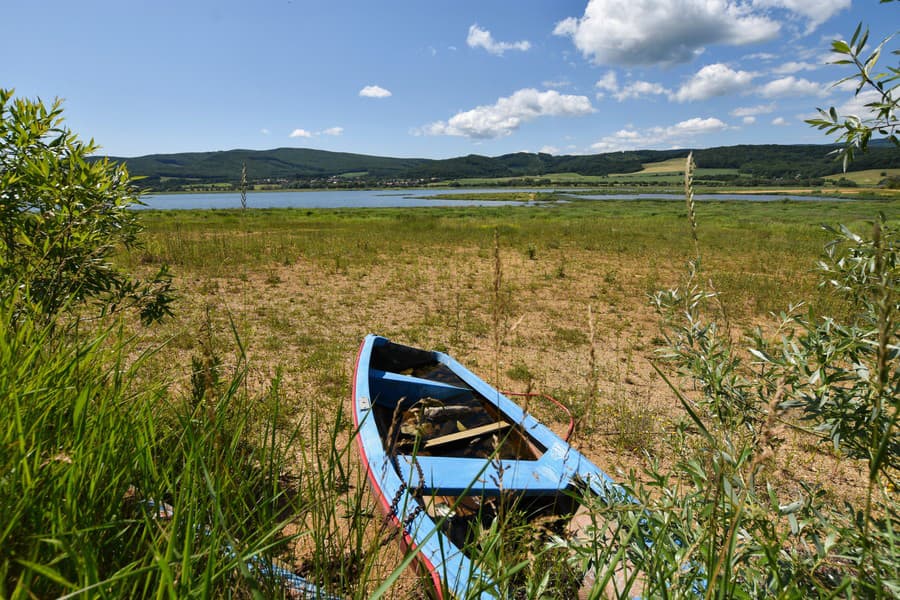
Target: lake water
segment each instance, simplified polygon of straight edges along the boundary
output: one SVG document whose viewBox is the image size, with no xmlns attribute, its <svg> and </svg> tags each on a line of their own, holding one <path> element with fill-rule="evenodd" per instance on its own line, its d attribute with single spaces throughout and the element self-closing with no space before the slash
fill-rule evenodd
<svg viewBox="0 0 900 600">
<path fill-rule="evenodd" d="M 248 194 L 247 203 L 249 208 L 306 208 L 310 209 L 365 208 L 463 207 L 480 206 L 528 205 L 528 202 L 433 198 L 438 195 L 485 193 L 536 192 L 565 192 L 570 190 L 533 189 L 523 188 L 449 189 L 376 190 L 337 190 L 260 192 Z M 191 193 L 185 194 L 146 195 L 141 200 L 147 205 L 139 208 L 164 210 L 171 209 L 232 209 L 241 207 L 240 193 Z M 833 199 L 829 198 L 783 194 L 758 195 L 736 194 L 698 194 L 694 197 L 700 201 L 709 200 L 779 201 L 785 199 L 803 201 Z M 633 194 L 613 194 L 581 195 L 572 197 L 593 200 L 633 200 L 648 199 L 683 200 L 684 196 L 680 194 Z"/>
<path fill-rule="evenodd" d="M 366 208 L 438 207 L 524 205 L 528 203 L 511 201 L 483 201 L 466 199 L 454 200 L 433 198 L 433 196 L 457 193 L 510 192 L 529 192 L 541 190 L 511 189 L 482 189 L 450 190 L 421 189 L 400 191 L 380 190 L 349 190 L 283 191 L 248 193 L 247 200 L 248 208 Z M 144 209 L 220 209 L 241 208 L 240 193 L 190 193 L 180 194 L 148 195 L 143 197 Z"/>
<path fill-rule="evenodd" d="M 754 193 L 750 194 L 734 193 L 723 193 L 719 194 L 695 194 L 694 198 L 698 201 L 729 201 L 736 200 L 741 201 L 770 202 L 786 200 L 795 201 L 834 201 L 847 200 L 843 198 L 788 194 L 766 194 Z M 579 198 L 591 200 L 642 200 L 646 199 L 679 200 L 684 201 L 684 194 L 648 193 L 637 193 L 635 194 L 591 194 L 572 196 Z"/>
</svg>

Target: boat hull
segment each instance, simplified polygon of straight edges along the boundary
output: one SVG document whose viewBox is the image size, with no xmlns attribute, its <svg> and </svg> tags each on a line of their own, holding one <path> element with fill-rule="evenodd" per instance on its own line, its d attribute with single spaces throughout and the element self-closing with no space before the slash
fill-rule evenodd
<svg viewBox="0 0 900 600">
<path fill-rule="evenodd" d="M 454 529 L 454 523 L 464 511 L 463 505 L 483 507 L 498 499 L 512 497 L 539 512 L 576 510 L 575 498 L 588 494 L 606 499 L 622 492 L 605 473 L 535 418 L 447 355 L 396 344 L 384 337 L 369 335 L 363 340 L 358 353 L 352 388 L 353 416 L 361 459 L 377 501 L 393 525 L 401 529 L 402 543 L 415 557 L 420 571 L 428 574 L 438 598 L 467 597 L 496 598 L 501 594 L 478 563 L 478 556 L 468 556 L 463 532 Z"/>
</svg>

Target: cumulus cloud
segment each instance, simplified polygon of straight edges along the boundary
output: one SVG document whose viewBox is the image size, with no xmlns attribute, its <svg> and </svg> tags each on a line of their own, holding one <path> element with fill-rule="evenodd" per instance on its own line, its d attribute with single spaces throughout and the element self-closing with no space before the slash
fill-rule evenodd
<svg viewBox="0 0 900 600">
<path fill-rule="evenodd" d="M 337 126 L 314 132 L 299 128 L 293 130 L 288 137 L 295 138 L 310 138 L 321 135 L 338 136 L 343 134 L 344 129 Z"/>
<path fill-rule="evenodd" d="M 601 79 L 596 82 L 595 86 L 599 89 L 611 92 L 617 92 L 619 88 L 618 87 L 617 77 L 615 71 L 608 71 Z"/>
<path fill-rule="evenodd" d="M 729 113 L 733 116 L 740 117 L 754 116 L 762 114 L 767 114 L 772 112 L 776 109 L 776 105 L 773 101 L 773 103 L 758 105 L 750 107 L 739 107 L 734 109 Z"/>
<path fill-rule="evenodd" d="M 753 6 L 763 8 L 782 8 L 807 19 L 807 34 L 839 12 L 849 8 L 852 0 L 753 0 Z"/>
<path fill-rule="evenodd" d="M 824 60 L 822 64 L 798 61 L 790 61 L 772 69 L 772 73 L 780 75 L 783 75 L 795 73 L 802 71 L 807 71 L 816 70 L 824 66 Z"/>
<path fill-rule="evenodd" d="M 744 59 L 753 60 L 770 61 L 779 57 L 775 54 L 763 52 L 754 53 L 748 54 L 743 57 Z"/>
<path fill-rule="evenodd" d="M 728 128 L 727 124 L 716 118 L 705 118 L 695 117 L 667 127 L 658 126 L 640 130 L 629 128 L 623 129 L 603 138 L 590 146 L 594 151 L 609 152 L 632 149 L 659 147 L 673 147 L 692 137 L 705 134 L 719 132 Z"/>
<path fill-rule="evenodd" d="M 619 65 L 636 65 L 669 64 L 687 62 L 702 52 L 705 46 L 711 44 L 743 45 L 772 39 L 780 30 L 780 24 L 761 13 L 754 13 L 746 3 L 727 0 L 670 0 L 666 2 L 655 0 L 589 0 L 583 16 L 579 18 L 571 17 L 557 23 L 553 34 L 570 37 L 578 50 L 596 64 Z"/>
<path fill-rule="evenodd" d="M 572 82 L 567 79 L 561 79 L 559 80 L 550 80 L 542 82 L 542 86 L 546 88 L 563 88 L 571 86 Z"/>
<path fill-rule="evenodd" d="M 850 79 L 836 82 L 831 86 L 834 89 L 845 92 L 855 92 L 858 82 L 854 80 Z"/>
<path fill-rule="evenodd" d="M 747 125 L 748 125 L 752 124 L 756 122 L 756 117 L 754 116 L 747 116 L 743 117 L 742 122 Z"/>
<path fill-rule="evenodd" d="M 551 145 L 546 145 L 541 148 L 539 152 L 541 153 L 555 155 L 559 154 L 560 150 L 559 148 Z"/>
<path fill-rule="evenodd" d="M 775 117 L 771 122 L 772 125 L 779 126 L 784 126 L 788 124 L 787 120 L 782 117 Z"/>
<path fill-rule="evenodd" d="M 269 129 L 265 128 L 260 129 L 260 133 L 264 135 L 268 135 L 271 133 Z"/>
<path fill-rule="evenodd" d="M 367 85 L 359 91 L 359 96 L 373 98 L 386 98 L 392 96 L 392 93 L 388 90 L 377 85 Z"/>
<path fill-rule="evenodd" d="M 641 81 L 636 81 L 626 85 L 614 93 L 614 97 L 620 101 L 639 98 L 646 96 L 669 94 L 669 90 L 660 84 L 651 82 Z"/>
<path fill-rule="evenodd" d="M 792 76 L 777 79 L 770 82 L 761 87 L 757 92 L 766 98 L 785 97 L 824 96 L 827 92 L 822 85 L 802 78 L 796 78 Z"/>
<path fill-rule="evenodd" d="M 601 91 L 596 94 L 596 98 L 603 98 L 607 91 L 620 102 L 625 100 L 657 95 L 665 95 L 671 93 L 668 89 L 658 83 L 643 81 L 634 81 L 620 87 L 615 71 L 608 71 L 602 78 L 595 83 L 595 87 Z"/>
<path fill-rule="evenodd" d="M 480 28 L 476 23 L 470 26 L 467 38 L 467 45 L 472 48 L 482 48 L 494 55 L 501 56 L 508 50 L 527 51 L 531 46 L 530 42 L 524 40 L 515 42 L 499 42 L 494 39 L 490 31 L 485 29 Z"/>
<path fill-rule="evenodd" d="M 856 116 L 862 119 L 873 119 L 877 117 L 877 113 L 871 108 L 865 105 L 875 102 L 881 102 L 881 95 L 875 90 L 866 90 L 861 92 L 857 95 L 853 95 L 849 100 L 836 107 L 839 116 L 844 117 L 852 115 Z"/>
<path fill-rule="evenodd" d="M 679 102 L 698 101 L 705 100 L 717 96 L 721 96 L 737 92 L 747 88 L 756 75 L 749 71 L 734 70 L 722 63 L 715 63 L 703 67 L 673 95 L 673 99 Z"/>
<path fill-rule="evenodd" d="M 500 98 L 495 104 L 479 106 L 473 109 L 456 114 L 447 121 L 439 121 L 423 127 L 419 132 L 430 135 L 442 135 L 461 136 L 478 139 L 490 139 L 509 135 L 525 122 L 544 116 L 581 116 L 589 114 L 594 110 L 587 96 L 571 95 L 564 95 L 554 90 L 541 91 L 531 88 L 515 91 L 511 96 Z"/>
<path fill-rule="evenodd" d="M 666 129 L 666 135 L 672 137 L 687 135 L 698 135 L 713 132 L 721 131 L 727 128 L 727 124 L 716 118 L 702 118 L 696 117 L 679 123 Z"/>
</svg>

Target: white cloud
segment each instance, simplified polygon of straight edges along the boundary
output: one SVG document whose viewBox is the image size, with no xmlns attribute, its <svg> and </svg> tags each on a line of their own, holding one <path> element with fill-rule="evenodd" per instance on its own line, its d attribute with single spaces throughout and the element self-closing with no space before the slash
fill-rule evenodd
<svg viewBox="0 0 900 600">
<path fill-rule="evenodd" d="M 623 65 L 675 64 L 688 61 L 704 51 L 704 46 L 711 44 L 742 45 L 772 39 L 780 30 L 780 24 L 761 13 L 755 14 L 747 4 L 726 0 L 670 0 L 666 2 L 655 0 L 589 0 L 583 16 L 579 18 L 571 17 L 557 23 L 553 34 L 571 37 L 577 49 L 596 64 Z"/>
<path fill-rule="evenodd" d="M 836 108 L 837 114 L 841 117 L 853 115 L 866 120 L 875 118 L 877 113 L 865 105 L 870 103 L 882 101 L 881 95 L 875 90 L 865 90 L 856 95 L 852 96 L 849 100 Z M 853 86 L 854 91 L 856 86 Z"/>
<path fill-rule="evenodd" d="M 508 50 L 527 51 L 531 46 L 530 42 L 526 41 L 508 42 L 499 42 L 494 39 L 490 31 L 485 29 L 481 29 L 476 23 L 470 26 L 467 38 L 467 45 L 472 48 L 482 48 L 494 55 L 501 56 Z"/>
<path fill-rule="evenodd" d="M 560 150 L 559 148 L 551 145 L 546 145 L 541 148 L 539 152 L 541 153 L 555 155 L 559 154 Z"/>
<path fill-rule="evenodd" d="M 746 116 L 742 118 L 742 122 L 747 125 L 749 125 L 755 123 L 757 117 L 753 116 Z"/>
<path fill-rule="evenodd" d="M 332 127 L 321 131 L 312 132 L 304 129 L 299 128 L 294 130 L 290 133 L 289 137 L 294 138 L 311 138 L 315 136 L 325 135 L 334 136 L 342 135 L 344 130 L 342 127 Z"/>
<path fill-rule="evenodd" d="M 733 116 L 740 117 L 752 116 L 774 112 L 776 108 L 775 102 L 767 104 L 748 107 L 739 107 L 734 109 L 729 113 Z"/>
<path fill-rule="evenodd" d="M 744 56 L 743 58 L 749 60 L 753 60 L 770 61 L 779 57 L 775 54 L 763 52 L 756 53 L 752 53 Z"/>
<path fill-rule="evenodd" d="M 792 76 L 782 78 L 777 79 L 770 82 L 761 87 L 757 92 L 761 95 L 769 98 L 782 97 L 821 96 L 828 94 L 822 85 L 802 78 L 796 78 Z"/>
<path fill-rule="evenodd" d="M 561 79 L 559 80 L 550 80 L 542 82 L 542 86 L 546 88 L 563 88 L 571 86 L 572 82 L 566 79 Z"/>
<path fill-rule="evenodd" d="M 595 87 L 599 89 L 614 92 L 618 91 L 618 86 L 616 74 L 614 71 L 608 71 L 601 79 L 596 82 Z"/>
<path fill-rule="evenodd" d="M 847 80 L 836 82 L 831 86 L 833 90 L 834 89 L 841 91 L 854 93 L 858 85 L 858 81 L 851 79 Z"/>
<path fill-rule="evenodd" d="M 764 8 L 782 8 L 808 19 L 807 33 L 809 33 L 836 14 L 841 11 L 849 8 L 852 0 L 753 0 L 753 6 Z"/>
<path fill-rule="evenodd" d="M 636 81 L 626 85 L 614 94 L 615 98 L 620 101 L 639 98 L 645 96 L 670 94 L 669 90 L 662 86 L 661 84 L 643 81 Z"/>
<path fill-rule="evenodd" d="M 359 91 L 359 96 L 373 98 L 386 98 L 392 96 L 392 93 L 388 90 L 377 85 L 367 85 Z"/>
<path fill-rule="evenodd" d="M 781 75 L 782 74 L 791 74 L 806 70 L 807 71 L 816 70 L 825 65 L 807 62 L 794 61 L 790 61 L 772 69 L 772 73 Z"/>
<path fill-rule="evenodd" d="M 271 133 L 269 129 L 265 128 L 260 129 L 260 133 L 264 135 L 268 135 Z"/>
<path fill-rule="evenodd" d="M 595 83 L 595 88 L 605 91 L 597 92 L 596 97 L 601 98 L 605 97 L 605 92 L 610 92 L 619 102 L 630 99 L 635 99 L 647 96 L 670 94 L 669 90 L 660 84 L 646 81 L 637 81 L 631 82 L 622 87 L 619 86 L 615 71 L 608 71 L 602 78 Z"/>
<path fill-rule="evenodd" d="M 644 129 L 639 131 L 632 128 L 623 129 L 592 144 L 591 148 L 596 151 L 609 152 L 632 149 L 640 149 L 656 147 L 675 147 L 691 137 L 722 131 L 728 128 L 727 124 L 716 118 L 703 118 L 695 117 L 667 127 L 660 126 Z"/>
<path fill-rule="evenodd" d="M 788 124 L 787 120 L 782 117 L 775 117 L 771 122 L 772 125 L 779 126 L 783 126 L 788 125 Z"/>
<path fill-rule="evenodd" d="M 618 131 L 611 135 L 601 138 L 601 140 L 591 145 L 591 149 L 600 152 L 611 152 L 629 149 L 634 149 L 652 143 L 649 134 L 642 134 L 632 129 L 624 129 Z"/>
<path fill-rule="evenodd" d="M 479 106 L 470 110 L 458 113 L 446 121 L 438 121 L 422 128 L 419 132 L 430 135 L 442 135 L 461 136 L 478 139 L 489 139 L 509 135 L 525 122 L 544 116 L 581 116 L 589 114 L 594 111 L 587 96 L 563 95 L 554 90 L 540 92 L 532 87 L 514 92 L 511 96 L 500 98 L 495 104 Z"/>
<path fill-rule="evenodd" d="M 666 129 L 666 135 L 673 137 L 684 135 L 697 135 L 724 130 L 728 126 L 723 122 L 716 118 L 696 118 L 696 117 L 677 124 Z"/>
<path fill-rule="evenodd" d="M 748 71 L 734 70 L 722 63 L 715 63 L 703 67 L 673 95 L 673 99 L 679 102 L 697 101 L 706 100 L 713 97 L 726 95 L 740 91 L 749 86 L 756 74 Z"/>
<path fill-rule="evenodd" d="M 820 53 L 817 57 L 814 57 L 821 65 L 826 66 L 833 64 L 837 61 L 845 59 L 847 55 L 845 55 L 828 50 Z M 841 36 L 836 35 L 829 38 L 826 44 L 830 45 L 832 41 L 841 39 Z"/>
</svg>

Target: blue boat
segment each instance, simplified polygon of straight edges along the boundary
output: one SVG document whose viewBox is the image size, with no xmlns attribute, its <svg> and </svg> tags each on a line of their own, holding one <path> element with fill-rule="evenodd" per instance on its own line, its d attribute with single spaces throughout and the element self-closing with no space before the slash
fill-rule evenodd
<svg viewBox="0 0 900 600">
<path fill-rule="evenodd" d="M 599 468 L 525 410 L 444 353 L 405 346 L 371 334 L 360 344 L 352 390 L 353 412 L 359 449 L 372 489 L 387 517 L 401 532 L 403 545 L 414 554 L 421 574 L 432 581 L 437 598 L 499 598 L 499 589 L 479 565 L 479 558 L 466 537 L 474 526 L 486 526 L 494 515 L 490 506 L 500 498 L 519 502 L 528 515 L 570 518 L 579 509 L 579 499 L 592 495 L 610 501 L 623 499 L 621 489 Z"/>
</svg>

